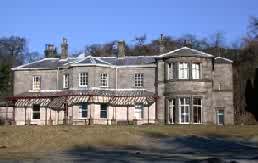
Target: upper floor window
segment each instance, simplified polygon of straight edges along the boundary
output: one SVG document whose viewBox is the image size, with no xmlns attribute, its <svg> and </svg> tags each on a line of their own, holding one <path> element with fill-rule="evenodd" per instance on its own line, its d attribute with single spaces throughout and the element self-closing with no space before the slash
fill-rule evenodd
<svg viewBox="0 0 258 163">
<path fill-rule="evenodd" d="M 189 70 L 188 63 L 181 62 L 183 63 L 179 63 L 179 74 L 178 78 L 181 79 L 189 79 Z"/>
<path fill-rule="evenodd" d="M 200 64 L 198 63 L 193 63 L 192 66 L 192 79 L 200 79 Z"/>
<path fill-rule="evenodd" d="M 106 73 L 101 73 L 101 77 L 100 81 L 101 83 L 101 87 L 108 87 L 108 74 Z"/>
<path fill-rule="evenodd" d="M 143 73 L 139 73 L 135 74 L 135 87 L 143 87 L 144 77 Z"/>
<path fill-rule="evenodd" d="M 88 85 L 88 73 L 84 72 L 83 73 L 79 73 L 79 86 L 82 87 L 87 87 Z"/>
<path fill-rule="evenodd" d="M 40 76 L 33 76 L 33 87 L 32 85 L 33 89 L 34 90 L 40 90 L 41 80 Z"/>
<path fill-rule="evenodd" d="M 69 86 L 69 74 L 64 74 L 63 77 L 63 88 L 68 88 Z"/>
<path fill-rule="evenodd" d="M 175 64 L 171 63 L 168 63 L 168 68 L 167 73 L 168 71 L 167 78 L 169 80 L 174 78 L 173 73 L 173 65 Z"/>
</svg>

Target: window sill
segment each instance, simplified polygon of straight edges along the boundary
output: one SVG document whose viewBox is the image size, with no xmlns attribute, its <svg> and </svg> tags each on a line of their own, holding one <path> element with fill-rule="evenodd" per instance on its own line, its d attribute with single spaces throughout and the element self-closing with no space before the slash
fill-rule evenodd
<svg viewBox="0 0 258 163">
<path fill-rule="evenodd" d="M 165 80 L 165 82 L 177 82 L 184 81 L 197 82 L 212 82 L 212 80 L 210 79 L 168 79 L 170 80 Z"/>
<path fill-rule="evenodd" d="M 83 86 L 84 85 L 79 85 L 80 88 L 87 88 L 88 86 L 89 85 Z"/>
</svg>

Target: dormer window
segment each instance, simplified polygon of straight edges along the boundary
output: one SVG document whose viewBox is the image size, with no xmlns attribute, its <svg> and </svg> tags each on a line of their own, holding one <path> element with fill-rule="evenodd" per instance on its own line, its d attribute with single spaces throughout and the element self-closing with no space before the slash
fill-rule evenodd
<svg viewBox="0 0 258 163">
<path fill-rule="evenodd" d="M 180 62 L 179 65 L 179 74 L 178 78 L 181 79 L 189 79 L 189 68 L 188 63 L 182 62 Z"/>
<path fill-rule="evenodd" d="M 32 86 L 33 90 L 40 90 L 41 80 L 40 76 L 33 76 L 33 81 Z"/>
</svg>

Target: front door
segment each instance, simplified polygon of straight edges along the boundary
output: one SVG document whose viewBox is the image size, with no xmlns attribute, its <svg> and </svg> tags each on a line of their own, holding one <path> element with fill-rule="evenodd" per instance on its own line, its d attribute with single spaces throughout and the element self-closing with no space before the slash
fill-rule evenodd
<svg viewBox="0 0 258 163">
<path fill-rule="evenodd" d="M 218 109 L 217 112 L 217 125 L 224 125 L 224 110 L 222 109 Z"/>
</svg>

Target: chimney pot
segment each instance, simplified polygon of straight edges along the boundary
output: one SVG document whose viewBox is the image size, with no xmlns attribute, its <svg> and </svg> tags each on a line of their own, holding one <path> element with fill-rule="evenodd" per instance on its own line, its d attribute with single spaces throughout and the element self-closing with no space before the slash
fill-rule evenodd
<svg viewBox="0 0 258 163">
<path fill-rule="evenodd" d="M 159 44 L 160 42 L 159 48 L 160 54 L 161 54 L 165 53 L 165 49 L 164 40 L 163 34 L 161 34 L 160 37 Z"/>
<path fill-rule="evenodd" d="M 66 38 L 63 38 L 63 40 L 61 46 L 61 59 L 65 59 L 68 58 L 68 42 Z"/>
</svg>

